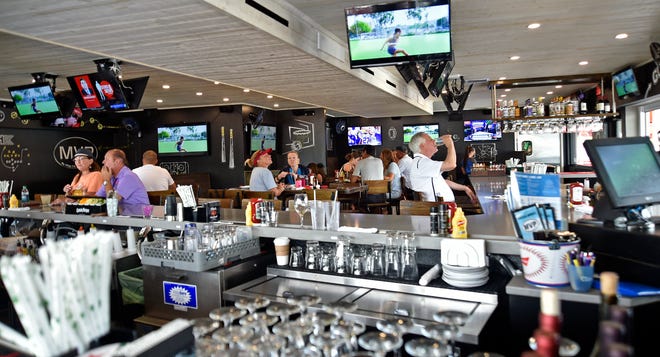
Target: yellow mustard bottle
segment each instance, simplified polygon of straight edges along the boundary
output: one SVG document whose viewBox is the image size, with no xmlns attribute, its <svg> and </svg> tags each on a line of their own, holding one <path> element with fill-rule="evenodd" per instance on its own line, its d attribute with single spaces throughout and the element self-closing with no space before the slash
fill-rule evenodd
<svg viewBox="0 0 660 357">
<path fill-rule="evenodd" d="M 253 225 L 252 216 L 252 209 L 251 204 L 248 203 L 245 213 L 246 226 L 251 226 Z"/>
<path fill-rule="evenodd" d="M 452 219 L 452 235 L 451 233 L 452 238 L 467 238 L 467 220 L 462 210 L 459 206 L 456 210 Z"/>
<path fill-rule="evenodd" d="M 19 206 L 19 201 L 14 193 L 13 195 L 12 193 L 10 200 L 9 199 L 10 208 L 18 208 Z"/>
</svg>

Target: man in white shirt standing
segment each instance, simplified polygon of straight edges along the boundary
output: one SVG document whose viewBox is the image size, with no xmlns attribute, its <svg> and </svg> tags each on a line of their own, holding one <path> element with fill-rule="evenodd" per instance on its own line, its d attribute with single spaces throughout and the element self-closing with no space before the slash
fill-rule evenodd
<svg viewBox="0 0 660 357">
<path fill-rule="evenodd" d="M 476 195 L 469 187 L 447 180 L 442 177 L 443 172 L 453 170 L 456 166 L 456 154 L 454 144 L 450 134 L 446 134 L 441 137 L 442 142 L 447 148 L 447 155 L 444 161 L 435 161 L 430 158 L 438 151 L 436 141 L 427 134 L 423 132 L 419 132 L 412 137 L 409 146 L 414 155 L 410 172 L 411 188 L 421 194 L 423 201 L 437 201 L 437 197 L 442 197 L 443 201 L 448 202 L 455 202 L 455 197 L 452 190 L 465 191 L 472 201 L 476 200 Z"/>
<path fill-rule="evenodd" d="M 362 151 L 362 159 L 357 163 L 351 179 L 351 183 L 362 182 L 369 180 L 384 180 L 384 168 L 382 160 L 380 158 L 374 157 L 375 151 L 375 147 L 371 146 L 365 146 Z"/>
<path fill-rule="evenodd" d="M 160 166 L 156 166 L 158 160 L 156 151 L 148 150 L 143 153 L 142 160 L 143 166 L 133 169 L 133 171 L 140 179 L 143 183 L 147 191 L 155 191 L 174 190 L 176 186 L 172 177 L 168 171 Z"/>
</svg>

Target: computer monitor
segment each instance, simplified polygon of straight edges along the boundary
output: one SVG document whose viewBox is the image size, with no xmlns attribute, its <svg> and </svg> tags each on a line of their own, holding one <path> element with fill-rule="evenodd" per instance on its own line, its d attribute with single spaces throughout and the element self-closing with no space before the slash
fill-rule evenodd
<svg viewBox="0 0 660 357">
<path fill-rule="evenodd" d="M 595 209 L 593 216 L 605 220 L 611 219 L 618 214 L 619 216 L 633 208 L 644 206 L 660 202 L 660 156 L 655 152 L 652 144 L 648 137 L 630 137 L 628 138 L 612 138 L 589 140 L 584 142 L 584 146 L 599 180 L 608 198 L 610 209 Z"/>
</svg>

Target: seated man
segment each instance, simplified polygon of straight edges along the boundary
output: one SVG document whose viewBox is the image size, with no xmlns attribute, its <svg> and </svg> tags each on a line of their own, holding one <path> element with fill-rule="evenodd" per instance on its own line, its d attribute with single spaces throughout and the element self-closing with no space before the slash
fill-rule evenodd
<svg viewBox="0 0 660 357">
<path fill-rule="evenodd" d="M 293 185 L 300 175 L 305 177 L 309 176 L 310 172 L 308 168 L 304 166 L 300 165 L 300 160 L 299 155 L 297 151 L 291 151 L 287 153 L 287 166 L 285 166 L 277 176 L 277 180 L 287 185 Z"/>
<path fill-rule="evenodd" d="M 272 191 L 277 198 L 284 190 L 284 183 L 276 184 L 272 173 L 268 168 L 272 163 L 272 159 L 271 155 L 272 149 L 268 148 L 269 149 L 255 151 L 247 162 L 248 166 L 253 167 L 252 173 L 250 179 L 250 191 Z"/>
<path fill-rule="evenodd" d="M 139 177 L 128 168 L 125 153 L 119 149 L 112 149 L 107 151 L 104 157 L 101 173 L 103 179 L 103 183 L 100 189 L 96 192 L 96 196 L 106 197 L 108 192 L 114 191 L 119 202 L 125 204 L 135 204 L 148 205 L 150 204 L 146 189 Z"/>
<path fill-rule="evenodd" d="M 173 179 L 168 170 L 156 165 L 158 161 L 157 154 L 154 150 L 148 150 L 143 153 L 142 160 L 143 166 L 133 169 L 133 171 L 140 179 L 143 183 L 147 191 L 155 191 L 174 190 L 176 186 Z"/>
</svg>

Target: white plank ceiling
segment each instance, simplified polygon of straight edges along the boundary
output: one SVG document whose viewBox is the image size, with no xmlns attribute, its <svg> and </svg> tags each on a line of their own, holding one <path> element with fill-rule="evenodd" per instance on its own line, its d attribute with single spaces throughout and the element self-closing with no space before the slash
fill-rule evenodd
<svg viewBox="0 0 660 357">
<path fill-rule="evenodd" d="M 7 86 L 30 83 L 32 71 L 59 74 L 58 89 L 69 89 L 65 76 L 96 71 L 93 59 L 113 58 L 123 61 L 121 68 L 124 79 L 150 75 L 150 81 L 142 102 L 141 108 L 168 108 L 212 105 L 245 104 L 277 110 L 325 107 L 330 114 L 375 117 L 422 115 L 446 109 L 437 97 L 423 99 L 413 85 L 407 85 L 392 68 L 372 68 L 374 74 L 348 68 L 343 8 L 383 1 L 327 0 L 255 0 L 259 4 L 288 21 L 286 27 L 241 0 L 58 0 L 2 0 L 0 8 L 0 99 L 8 99 Z M 649 43 L 660 40 L 660 3 L 656 0 L 587 0 L 583 1 L 453 0 L 452 5 L 452 33 L 456 64 L 452 73 L 473 81 L 550 76 L 612 72 L 626 65 L 638 65 L 650 60 Z M 490 97 L 485 84 L 477 83 L 468 101 L 466 109 L 490 108 Z M 508 94 L 520 100 L 532 95 L 546 95 L 544 90 Z M 526 27 L 531 22 L 541 23 L 541 28 L 529 31 Z M 628 33 L 628 39 L 614 40 L 617 33 Z M 580 60 L 590 61 L 588 66 L 577 66 Z M 513 55 L 522 56 L 517 62 L 508 59 Z M 171 90 L 161 89 L 162 84 L 170 84 Z"/>
</svg>

